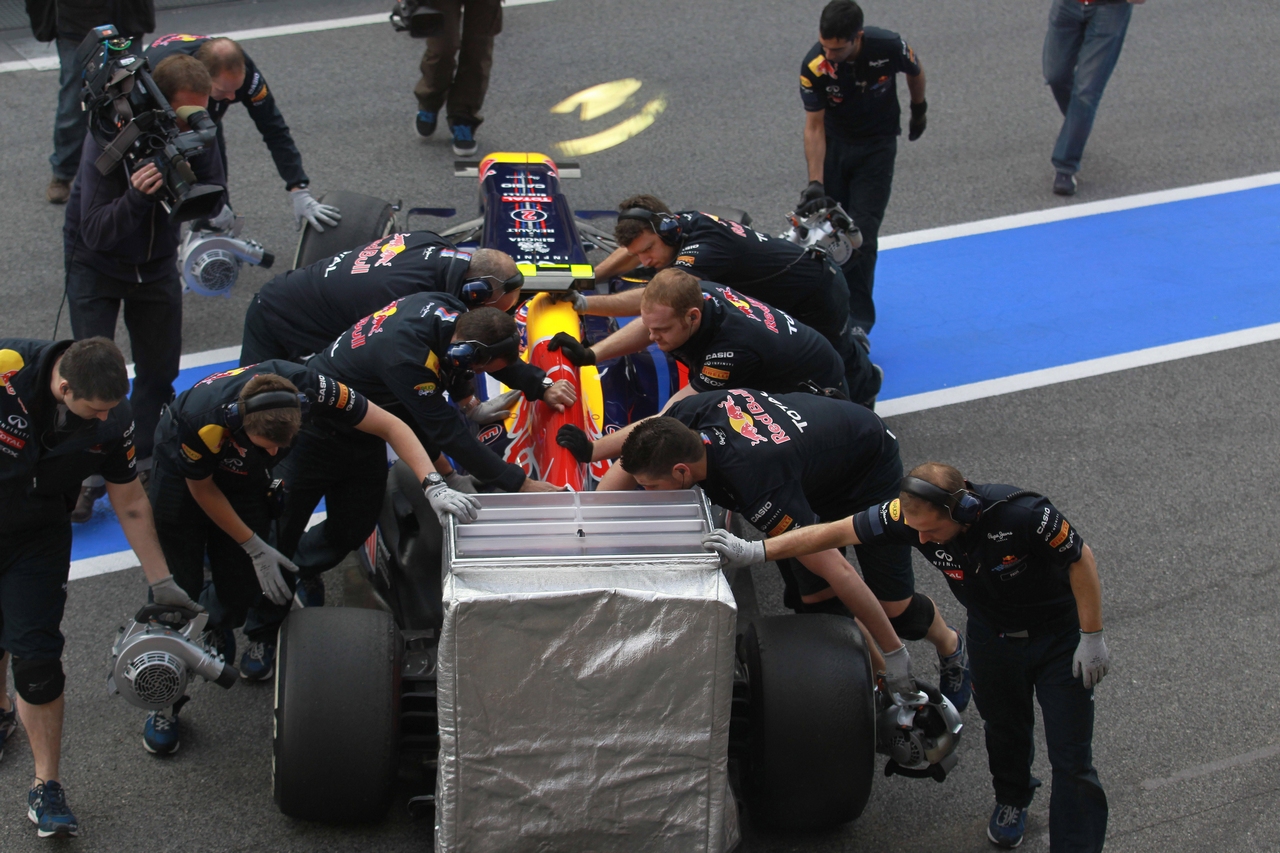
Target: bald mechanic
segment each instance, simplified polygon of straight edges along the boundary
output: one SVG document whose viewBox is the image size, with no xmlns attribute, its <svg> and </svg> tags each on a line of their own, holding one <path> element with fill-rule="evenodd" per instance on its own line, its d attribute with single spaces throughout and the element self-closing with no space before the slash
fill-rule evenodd
<svg viewBox="0 0 1280 853">
<path fill-rule="evenodd" d="M 166 57 L 178 53 L 194 56 L 206 67 L 213 81 L 208 111 L 218 127 L 218 144 L 224 172 L 227 172 L 227 155 L 222 123 L 230 103 L 240 103 L 244 105 L 267 146 L 290 196 L 297 230 L 306 223 L 322 233 L 326 226 L 336 226 L 342 216 L 336 207 L 319 203 L 311 192 L 309 179 L 303 168 L 300 153 L 264 77 L 238 43 L 229 38 L 184 34 L 169 34 L 156 39 L 144 52 L 154 68 Z"/>
</svg>

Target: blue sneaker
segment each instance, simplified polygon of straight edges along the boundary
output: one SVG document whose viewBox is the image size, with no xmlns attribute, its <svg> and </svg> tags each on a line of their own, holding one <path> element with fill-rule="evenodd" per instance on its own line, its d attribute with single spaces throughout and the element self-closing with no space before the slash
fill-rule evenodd
<svg viewBox="0 0 1280 853">
<path fill-rule="evenodd" d="M 57 780 L 37 785 L 29 791 L 28 804 L 29 802 L 28 817 L 37 826 L 39 838 L 78 836 L 78 824 L 74 815 L 67 805 L 65 791 Z"/>
<path fill-rule="evenodd" d="M 148 716 L 144 725 L 144 735 L 143 739 L 144 747 L 149 753 L 157 755 L 168 755 L 176 752 L 180 746 L 178 716 L 176 709 L 167 714 L 162 711 L 152 711 Z"/>
<path fill-rule="evenodd" d="M 990 841 L 998 846 L 1011 849 L 1019 846 L 1022 842 L 1025 833 L 1026 809 L 1014 806 L 997 804 L 990 819 L 987 833 Z"/>
<path fill-rule="evenodd" d="M 955 653 L 945 657 L 939 655 L 939 690 L 955 707 L 957 711 L 963 712 L 969 703 L 973 685 L 966 642 L 962 634 L 951 627 L 956 633 L 958 643 Z"/>
<path fill-rule="evenodd" d="M 325 600 L 325 588 L 323 578 L 318 576 L 300 578 L 295 589 L 295 595 L 303 607 L 323 607 Z"/>
<path fill-rule="evenodd" d="M 437 113 L 423 110 L 419 110 L 415 122 L 415 129 L 416 133 L 419 138 L 428 138 L 435 132 L 437 125 Z"/>
<path fill-rule="evenodd" d="M 470 157 L 475 155 L 478 146 L 471 126 L 464 124 L 450 125 L 453 138 L 452 150 L 455 155 L 463 157 Z"/>
<path fill-rule="evenodd" d="M 5 748 L 6 744 L 17 728 L 17 721 L 16 704 L 10 695 L 9 699 L 11 707 L 9 711 L 0 711 L 0 758 L 3 758 Z"/>
<path fill-rule="evenodd" d="M 270 679 L 274 672 L 274 662 L 276 650 L 275 644 L 259 641 L 250 644 L 240 661 L 240 674 L 243 679 L 250 681 L 264 681 Z"/>
</svg>

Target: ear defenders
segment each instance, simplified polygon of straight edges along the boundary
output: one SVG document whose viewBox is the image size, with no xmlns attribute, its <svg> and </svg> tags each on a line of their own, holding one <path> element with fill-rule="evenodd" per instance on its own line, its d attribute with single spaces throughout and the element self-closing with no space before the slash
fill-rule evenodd
<svg viewBox="0 0 1280 853">
<path fill-rule="evenodd" d="M 983 510 L 983 504 L 981 498 L 973 492 L 963 488 L 953 492 L 948 492 L 944 489 L 919 478 L 908 476 L 901 480 L 900 491 L 913 495 L 946 510 L 950 518 L 960 524 L 972 524 L 978 520 Z"/>
<path fill-rule="evenodd" d="M 490 345 L 476 340 L 458 341 L 451 343 L 445 352 L 454 369 L 471 370 L 478 365 L 483 365 L 495 359 L 505 359 L 509 362 L 519 358 L 520 340 L 518 333 Z"/>
<path fill-rule="evenodd" d="M 461 300 L 470 308 L 481 306 L 494 296 L 494 286 L 489 282 L 496 282 L 500 287 L 503 294 L 509 293 L 522 287 L 524 283 L 524 274 L 518 269 L 515 274 L 503 281 L 492 275 L 477 276 L 465 279 L 459 295 Z"/>
<path fill-rule="evenodd" d="M 310 399 L 304 394 L 279 390 L 261 392 L 246 399 L 243 404 L 238 401 L 227 404 L 223 407 L 224 417 L 227 427 L 233 431 L 241 429 L 246 415 L 258 412 L 277 409 L 294 408 L 299 409 L 302 415 L 306 415 L 310 406 Z"/>
<path fill-rule="evenodd" d="M 673 247 L 678 246 L 682 230 L 681 224 L 678 217 L 667 213 L 651 211 L 643 208 L 630 208 L 618 214 L 618 220 L 633 220 L 647 223 L 665 244 Z"/>
</svg>

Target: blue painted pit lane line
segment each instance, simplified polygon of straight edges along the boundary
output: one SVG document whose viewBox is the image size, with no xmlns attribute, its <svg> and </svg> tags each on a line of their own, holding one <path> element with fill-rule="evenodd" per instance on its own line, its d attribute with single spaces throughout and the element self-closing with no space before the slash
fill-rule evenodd
<svg viewBox="0 0 1280 853">
<path fill-rule="evenodd" d="M 1280 338 L 1280 173 L 1049 210 L 883 238 L 879 257 L 877 304 L 881 320 L 873 330 L 873 358 L 887 373 L 877 412 L 891 416 Z M 91 523 L 74 529 L 72 578 L 137 565 L 106 502 L 101 502 Z M 179 392 L 209 374 L 235 366 L 236 348 L 184 357 Z"/>
</svg>

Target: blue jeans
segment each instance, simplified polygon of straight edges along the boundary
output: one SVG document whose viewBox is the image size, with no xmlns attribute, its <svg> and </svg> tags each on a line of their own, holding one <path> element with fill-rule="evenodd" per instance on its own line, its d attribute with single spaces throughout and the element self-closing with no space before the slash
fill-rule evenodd
<svg viewBox="0 0 1280 853">
<path fill-rule="evenodd" d="M 53 137 L 54 149 L 49 159 L 54 177 L 69 181 L 73 180 L 77 174 L 81 152 L 87 131 L 87 115 L 81 108 L 82 79 L 73 59 L 79 43 L 63 37 L 58 37 L 56 42 L 60 63 L 60 85 Z"/>
<path fill-rule="evenodd" d="M 1092 128 L 1099 102 L 1120 54 L 1133 8 L 1129 2 L 1085 5 L 1077 0 L 1053 0 L 1043 52 L 1043 74 L 1065 119 L 1051 158 L 1056 171 L 1072 174 L 1078 172 L 1084 148 Z"/>
<path fill-rule="evenodd" d="M 1026 808 L 1041 782 L 1030 775 L 1034 754 L 1034 695 L 1041 707 L 1052 774 L 1049 827 L 1051 853 L 1097 853 L 1103 849 L 1108 815 L 1107 800 L 1092 762 L 1091 744 L 1094 716 L 1093 690 L 1084 688 L 1081 679 L 1072 675 L 1072 658 L 1079 641 L 1079 625 L 1074 623 L 1028 638 L 1009 637 L 970 611 L 967 634 L 975 697 L 984 725 L 989 762 L 997 803 Z"/>
</svg>

